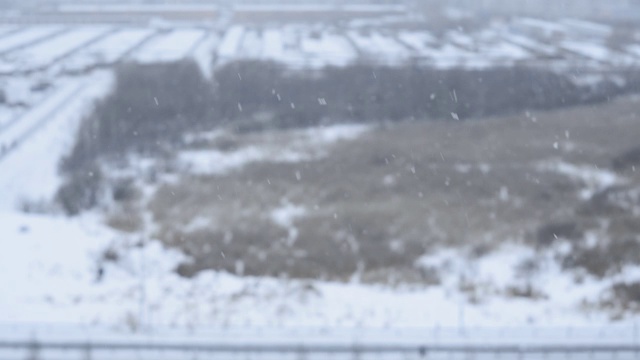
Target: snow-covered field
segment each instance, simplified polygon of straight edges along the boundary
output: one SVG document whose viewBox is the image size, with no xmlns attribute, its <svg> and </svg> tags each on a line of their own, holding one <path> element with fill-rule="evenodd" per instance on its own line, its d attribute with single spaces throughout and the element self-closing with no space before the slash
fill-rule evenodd
<svg viewBox="0 0 640 360">
<path fill-rule="evenodd" d="M 549 258 L 542 272 L 530 281 L 548 297 L 542 300 L 487 296 L 477 303 L 462 294 L 460 278 L 487 286 L 480 290 L 492 295 L 521 279 L 513 268 L 530 254 L 528 248 L 510 245 L 478 260 L 462 259 L 448 248 L 421 259 L 418 265 L 445 273 L 440 286 L 362 284 L 357 278 L 349 282 L 310 281 L 260 277 L 245 277 L 207 270 L 190 279 L 178 276 L 173 270 L 186 257 L 151 238 L 144 241 L 109 228 L 95 212 L 70 219 L 48 206 L 61 181 L 58 171 L 59 160 L 70 150 L 80 120 L 110 88 L 112 74 L 108 68 L 123 60 L 148 63 L 194 58 L 208 76 L 214 67 L 238 59 L 274 60 L 299 68 L 317 68 L 328 65 L 341 66 L 363 60 L 394 66 L 418 60 L 439 68 L 482 67 L 529 62 L 540 64 L 549 58 L 569 64 L 586 64 L 603 70 L 620 63 L 611 56 L 624 51 L 625 64 L 640 65 L 640 47 L 635 43 L 612 51 L 603 39 L 611 34 L 609 26 L 569 20 L 555 23 L 534 19 L 515 19 L 486 33 L 463 33 L 455 29 L 438 36 L 427 30 L 404 30 L 394 33 L 307 25 L 250 27 L 235 24 L 220 34 L 209 28 L 181 26 L 164 32 L 154 28 L 55 26 L 0 27 L 0 86 L 15 90 L 20 86 L 4 85 L 19 81 L 25 89 L 8 95 L 11 105 L 0 104 L 0 250 L 0 325 L 0 337 L 55 337 L 61 334 L 106 337 L 135 331 L 178 336 L 255 337 L 274 341 L 296 336 L 302 339 L 327 338 L 343 341 L 392 339 L 411 341 L 486 341 L 501 341 L 506 336 L 524 341 L 591 342 L 638 342 L 635 317 L 613 325 L 605 313 L 583 309 L 583 299 L 598 300 L 603 290 L 619 279 L 640 280 L 640 270 L 633 266 L 606 280 L 587 279 L 578 285 Z M 367 131 L 359 127 L 333 127 L 312 133 L 301 133 L 289 146 L 296 151 L 284 152 L 279 148 L 246 149 L 235 152 L 183 153 L 178 159 L 194 174 L 222 173 L 257 161 L 299 161 L 329 153 L 336 137 L 347 142 Z M 583 197 L 619 181 L 614 175 L 560 163 L 540 164 L 540 168 L 577 178 L 587 184 Z M 105 259 L 105 251 L 116 248 L 120 257 L 117 263 Z M 43 80 L 51 81 L 50 88 L 39 93 L 32 89 Z M 288 213 L 277 217 L 286 226 Z M 34 213 L 24 213 L 25 207 L 36 209 Z M 34 77 L 23 78 L 27 72 L 35 72 Z"/>
<path fill-rule="evenodd" d="M 194 50 L 200 41 L 204 40 L 206 36 L 206 32 L 199 29 L 177 29 L 165 34 L 159 34 L 142 47 L 134 52 L 131 56 L 132 60 L 139 63 L 165 62 L 176 61 L 187 58 Z"/>
<path fill-rule="evenodd" d="M 63 72 L 81 72 L 96 66 L 105 65 L 111 65 L 116 63 L 133 50 L 140 44 L 155 33 L 155 29 L 141 28 L 133 28 L 119 30 L 96 42 L 90 45 L 68 58 L 61 66 Z"/>
<path fill-rule="evenodd" d="M 577 287 L 571 277 L 552 267 L 534 281 L 552 296 L 545 301 L 491 298 L 479 304 L 472 303 L 457 291 L 458 277 L 463 276 L 497 287 L 518 280 L 512 266 L 528 254 L 529 249 L 509 246 L 479 261 L 465 265 L 456 252 L 447 250 L 421 259 L 423 266 L 447 267 L 451 272 L 440 287 L 407 286 L 389 286 L 245 277 L 210 271 L 202 273 L 193 279 L 184 279 L 172 271 L 185 256 L 165 248 L 153 239 L 140 246 L 103 226 L 93 215 L 70 219 L 59 216 L 26 214 L 3 210 L 1 235 L 3 250 L 0 256 L 0 278 L 3 284 L 14 284 L 0 298 L 0 324 L 18 323 L 41 324 L 93 325 L 117 331 L 187 329 L 202 332 L 213 329 L 253 329 L 276 328 L 303 329 L 376 329 L 380 332 L 413 328 L 416 336 L 434 336 L 433 332 L 466 329 L 472 333 L 499 338 L 500 329 L 514 329 L 523 339 L 538 340 L 555 336 L 543 330 L 553 327 L 575 341 L 624 340 L 624 336 L 607 337 L 598 335 L 619 328 L 633 329 L 633 321 L 609 326 L 606 316 L 597 312 L 585 314 L 578 309 L 579 301 L 586 296 L 595 296 L 610 282 L 587 282 Z M 103 260 L 104 250 L 119 247 L 130 246 L 116 264 Z M 631 271 L 622 275 L 627 279 L 640 278 L 640 271 Z"/>
<path fill-rule="evenodd" d="M 368 34 L 363 34 L 356 32 L 350 32 L 347 37 L 355 44 L 358 49 L 366 59 L 376 59 L 387 65 L 396 65 L 404 61 L 408 58 L 409 54 L 406 47 L 391 37 L 375 32 Z"/>
<path fill-rule="evenodd" d="M 346 38 L 335 33 L 329 32 L 319 32 L 314 35 L 307 33 L 301 39 L 301 48 L 306 60 L 311 67 L 320 67 L 328 65 L 339 66 L 343 66 L 353 62 L 357 59 L 357 53 L 353 47 Z"/>
<path fill-rule="evenodd" d="M 33 26 L 16 32 L 15 32 L 1 38 L 0 47 L 0 54 L 4 54 L 11 51 L 24 46 L 28 46 L 30 44 L 35 43 L 44 38 L 62 30 L 62 27 L 58 26 Z"/>
<path fill-rule="evenodd" d="M 2 149 L 0 160 L 0 205 L 0 209 L 7 211 L 16 211 L 24 201 L 50 200 L 60 183 L 58 172 L 59 161 L 73 144 L 73 138 L 80 120 L 91 110 L 94 101 L 104 95 L 110 88 L 110 74 L 95 73 L 82 78 L 60 79 L 58 89 L 6 127 L 0 133 L 0 145 Z"/>
<path fill-rule="evenodd" d="M 104 26 L 96 26 L 94 27 L 81 27 L 46 40 L 32 46 L 29 46 L 19 51 L 15 51 L 6 55 L 5 65 L 0 68 L 0 72 L 6 73 L 42 70 L 61 60 L 66 56 L 75 51 L 81 48 L 93 40 L 109 32 L 111 28 Z"/>
<path fill-rule="evenodd" d="M 605 313 L 582 309 L 584 299 L 597 300 L 604 289 L 619 279 L 640 279 L 640 269 L 632 266 L 616 276 L 603 280 L 587 279 L 577 286 L 571 274 L 563 272 L 553 260 L 552 248 L 542 265 L 542 271 L 528 279 L 533 287 L 548 295 L 543 299 L 508 298 L 498 293 L 508 285 L 521 283 L 523 275 L 516 271 L 518 264 L 532 255 L 532 248 L 511 244 L 478 259 L 464 258 L 455 250 L 444 248 L 420 259 L 417 265 L 444 274 L 439 285 L 366 285 L 355 279 L 347 283 L 239 276 L 215 271 L 205 271 L 190 279 L 181 277 L 173 271 L 186 255 L 164 247 L 153 238 L 143 241 L 106 227 L 96 212 L 69 219 L 57 213 L 25 213 L 17 211 L 22 202 L 29 201 L 33 204 L 50 199 L 59 183 L 56 169 L 57 161 L 68 150 L 79 119 L 93 99 L 99 98 L 108 88 L 109 74 L 100 73 L 69 82 L 27 116 L 36 123 L 47 117 L 50 108 L 66 104 L 23 144 L 0 159 L 0 220 L 0 247 L 11 250 L 0 252 L 0 282 L 12 289 L 0 294 L 0 324 L 23 324 L 0 326 L 0 337 L 37 336 L 41 339 L 81 336 L 102 339 L 133 331 L 155 336 L 194 336 L 202 338 L 233 339 L 250 338 L 259 333 L 262 340 L 283 340 L 293 332 L 300 339 L 319 338 L 340 341 L 378 341 L 391 338 L 400 341 L 502 341 L 507 333 L 509 341 L 577 343 L 631 342 L 636 340 L 633 318 L 611 325 Z M 227 172 L 255 161 L 302 161 L 305 157 L 322 156 L 337 141 L 349 141 L 368 131 L 364 126 L 339 126 L 294 132 L 289 151 L 269 151 L 269 146 L 242 152 L 202 156 L 185 152 L 184 161 L 190 161 L 194 172 Z M 591 191 L 617 182 L 615 175 L 561 163 L 540 164 L 543 171 L 554 171 L 581 179 Z M 284 206 L 271 214 L 275 221 L 286 227 L 302 211 L 294 206 Z M 460 279 L 482 285 L 475 301 L 460 291 Z M 118 252 L 118 262 L 110 261 L 105 254 L 109 249 Z M 83 93 L 69 101 L 61 101 L 80 89 Z"/>
<path fill-rule="evenodd" d="M 640 64 L 640 58 L 633 42 L 617 45 L 611 49 L 609 39 L 614 35 L 612 26 L 569 19 L 558 22 L 527 18 L 515 18 L 510 20 L 490 23 L 483 28 L 466 32 L 456 28 L 442 31 L 437 35 L 430 29 L 402 29 L 354 25 L 352 29 L 324 24 L 248 25 L 237 24 L 229 26 L 219 34 L 211 28 L 167 25 L 161 28 L 149 29 L 118 25 L 111 28 L 64 25 L 48 26 L 4 27 L 0 39 L 0 70 L 5 73 L 55 68 L 54 72 L 76 72 L 95 67 L 109 65 L 124 59 L 141 62 L 166 61 L 194 57 L 201 44 L 213 38 L 219 39 L 207 46 L 209 53 L 208 64 L 216 60 L 219 65 L 235 59 L 262 59 L 278 61 L 298 68 L 313 68 L 329 65 L 344 65 L 361 60 L 391 65 L 399 65 L 416 61 L 442 68 L 457 67 L 484 67 L 528 63 L 541 65 L 545 63 L 605 69 L 615 66 L 632 66 Z M 200 52 L 199 58 L 203 59 L 204 52 Z"/>
</svg>

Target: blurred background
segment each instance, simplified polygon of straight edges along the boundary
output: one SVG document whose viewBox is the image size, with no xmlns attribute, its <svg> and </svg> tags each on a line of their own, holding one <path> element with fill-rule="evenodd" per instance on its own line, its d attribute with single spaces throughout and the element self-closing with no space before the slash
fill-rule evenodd
<svg viewBox="0 0 640 360">
<path fill-rule="evenodd" d="M 586 354 L 594 358 L 636 358 L 640 343 L 640 0 L 524 0 L 289 1 L 285 0 L 137 2 L 0 0 L 0 357 L 9 359 L 132 358 L 316 358 L 321 359 L 457 357 L 560 358 Z"/>
</svg>

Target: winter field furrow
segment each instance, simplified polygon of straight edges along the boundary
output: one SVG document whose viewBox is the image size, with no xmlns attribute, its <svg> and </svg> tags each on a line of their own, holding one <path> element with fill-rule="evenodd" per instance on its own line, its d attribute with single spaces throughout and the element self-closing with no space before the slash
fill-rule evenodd
<svg viewBox="0 0 640 360">
<path fill-rule="evenodd" d="M 431 46 L 434 42 L 432 35 L 427 32 L 403 31 L 398 34 L 398 39 L 404 43 L 408 46 L 417 54 L 423 56 L 427 55 L 431 49 L 430 45 Z"/>
<path fill-rule="evenodd" d="M 226 60 L 231 59 L 237 55 L 240 49 L 245 33 L 245 28 L 239 25 L 234 25 L 225 31 L 225 33 L 218 48 L 218 57 L 222 60 Z"/>
<path fill-rule="evenodd" d="M 0 131 L 10 123 L 16 117 L 19 112 L 19 110 L 15 109 L 5 106 L 0 106 Z"/>
<path fill-rule="evenodd" d="M 73 82 L 65 85 L 42 103 L 38 105 L 32 110 L 11 121 L 11 122 L 0 134 L 0 148 L 3 150 L 2 157 L 6 156 L 12 151 L 19 146 L 41 127 L 74 96 L 78 94 L 82 87 Z"/>
<path fill-rule="evenodd" d="M 13 32 L 16 32 L 19 28 L 18 26 L 2 25 L 0 27 L 0 38 L 2 38 Z"/>
<path fill-rule="evenodd" d="M 38 41 L 49 36 L 58 33 L 64 28 L 60 26 L 29 26 L 16 33 L 13 33 L 7 36 L 0 38 L 0 55 L 21 47 Z"/>
<path fill-rule="evenodd" d="M 239 51 L 236 55 L 236 58 L 241 59 L 260 59 L 263 55 L 265 50 L 264 49 L 267 45 L 263 38 L 264 32 L 253 29 L 246 31 L 243 37 L 241 46 Z"/>
<path fill-rule="evenodd" d="M 220 38 L 217 34 L 209 33 L 206 37 L 200 41 L 190 55 L 198 64 L 201 70 L 206 77 L 210 78 L 212 74 L 214 63 L 216 59 L 216 49 L 220 42 Z"/>
<path fill-rule="evenodd" d="M 521 47 L 527 50 L 544 56 L 549 56 L 554 55 L 559 51 L 552 46 L 546 45 L 534 39 L 525 36 L 514 34 L 505 33 L 500 36 L 506 41 Z"/>
<path fill-rule="evenodd" d="M 13 71 L 30 71 L 43 69 L 53 64 L 66 56 L 80 49 L 93 40 L 111 31 L 111 27 L 101 26 L 76 29 L 26 48 L 17 52 L 12 53 L 7 60 L 10 64 L 17 64 Z"/>
<path fill-rule="evenodd" d="M 186 58 L 200 40 L 202 40 L 206 34 L 205 30 L 195 29 L 177 29 L 167 34 L 159 34 L 148 43 L 141 48 L 135 51 L 131 56 L 131 60 L 141 63 L 163 62 L 176 61 Z"/>
<path fill-rule="evenodd" d="M 301 40 L 301 48 L 307 61 L 313 67 L 320 67 L 328 65 L 339 66 L 343 66 L 348 64 L 357 59 L 357 53 L 346 37 L 335 33 L 326 32 L 312 36 L 308 33 L 303 36 Z"/>
<path fill-rule="evenodd" d="M 73 143 L 73 135 L 76 131 L 81 119 L 92 107 L 94 101 L 103 96 L 110 87 L 111 75 L 107 73 L 96 73 L 84 78 L 62 81 L 58 90 L 31 110 L 23 114 L 17 122 L 0 134 L 0 146 L 4 146 L 0 164 L 0 212 L 15 210 L 22 201 L 31 200 L 38 201 L 52 197 L 61 181 L 58 172 L 59 161 L 70 149 Z M 6 307 L 0 304 L 0 309 Z"/>
<path fill-rule="evenodd" d="M 351 31 L 347 34 L 354 43 L 360 52 L 366 58 L 374 59 L 383 63 L 391 65 L 398 65 L 405 61 L 409 58 L 409 52 L 407 48 L 393 38 L 376 32 L 366 35 Z"/>
<path fill-rule="evenodd" d="M 61 64 L 63 71 L 77 72 L 100 65 L 110 65 L 115 63 L 122 59 L 129 52 L 134 49 L 146 39 L 154 34 L 156 30 L 141 28 L 135 28 L 133 29 L 122 29 L 88 46 L 72 56 Z"/>
<path fill-rule="evenodd" d="M 602 62 L 606 62 L 612 57 L 610 51 L 603 46 L 596 44 L 586 44 L 582 42 L 574 41 L 568 41 L 563 43 L 562 43 L 561 47 L 566 50 L 577 54 L 591 60 Z"/>
<path fill-rule="evenodd" d="M 498 24 L 475 32 L 447 31 L 437 35 L 426 29 L 397 29 L 389 30 L 336 28 L 338 27 L 299 24 L 282 26 L 266 25 L 230 25 L 219 37 L 214 46 L 204 44 L 211 40 L 208 34 L 214 31 L 197 28 L 175 28 L 151 37 L 157 30 L 146 28 L 114 27 L 112 34 L 101 33 L 97 28 L 68 27 L 68 33 L 54 36 L 46 41 L 41 41 L 61 30 L 62 26 L 27 26 L 20 28 L 9 26 L 2 29 L 8 33 L 0 38 L 0 53 L 6 53 L 0 60 L 0 70 L 5 74 L 20 71 L 30 71 L 47 68 L 51 63 L 61 59 L 55 66 L 55 71 L 75 73 L 96 67 L 113 65 L 126 57 L 134 61 L 146 63 L 172 61 L 187 58 L 202 57 L 203 52 L 210 51 L 218 66 L 231 60 L 252 59 L 272 60 L 298 68 L 318 68 L 328 65 L 343 66 L 361 58 L 369 62 L 391 65 L 401 65 L 413 59 L 441 68 L 502 66 L 514 63 L 548 64 L 565 68 L 575 63 L 586 64 L 595 69 L 613 66 L 637 66 L 640 62 L 633 43 L 618 45 L 615 49 L 608 46 L 607 37 L 611 29 L 603 25 L 571 21 L 557 22 L 528 18 L 515 18 L 508 24 Z"/>
</svg>

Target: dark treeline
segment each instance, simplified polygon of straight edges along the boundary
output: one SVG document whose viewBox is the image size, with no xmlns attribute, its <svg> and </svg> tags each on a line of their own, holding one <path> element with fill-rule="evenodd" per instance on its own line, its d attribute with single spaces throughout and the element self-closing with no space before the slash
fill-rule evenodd
<svg viewBox="0 0 640 360">
<path fill-rule="evenodd" d="M 382 122 L 408 120 L 448 119 L 454 121 L 515 112 L 530 109 L 547 109 L 606 100 L 610 96 L 630 89 L 607 83 L 594 87 L 578 87 L 567 77 L 550 72 L 523 67 L 510 67 L 475 70 L 454 69 L 440 70 L 420 66 L 390 67 L 367 65 L 356 65 L 311 72 L 291 71 L 277 63 L 254 61 L 233 62 L 215 71 L 213 82 L 204 78 L 195 63 L 186 61 L 177 63 L 144 65 L 127 64 L 118 68 L 114 90 L 109 96 L 97 104 L 94 112 L 85 122 L 80 132 L 76 150 L 64 164 L 70 170 L 100 154 L 132 150 L 151 151 L 164 144 L 179 142 L 183 132 L 225 125 L 241 131 L 275 128 L 312 126 L 328 122 Z"/>
<path fill-rule="evenodd" d="M 84 182 L 95 183 L 86 179 L 87 169 L 95 169 L 95 160 L 102 156 L 119 156 L 131 151 L 151 153 L 180 146 L 184 133 L 226 126 L 238 131 L 254 131 L 271 128 L 303 127 L 335 122 L 383 122 L 443 119 L 459 121 L 532 109 L 547 109 L 600 101 L 618 93 L 635 90 L 638 83 L 633 76 L 627 76 L 629 85 L 623 87 L 605 82 L 595 87 L 578 87 L 568 77 L 551 72 L 524 67 L 506 67 L 476 70 L 460 69 L 440 70 L 417 65 L 393 67 L 359 64 L 344 67 L 310 71 L 293 71 L 277 63 L 258 61 L 241 61 L 228 64 L 217 69 L 212 80 L 205 78 L 194 61 L 148 65 L 125 64 L 117 69 L 114 89 L 106 98 L 97 103 L 93 112 L 82 124 L 73 152 L 62 162 L 62 171 L 71 177 L 80 176 Z"/>
</svg>

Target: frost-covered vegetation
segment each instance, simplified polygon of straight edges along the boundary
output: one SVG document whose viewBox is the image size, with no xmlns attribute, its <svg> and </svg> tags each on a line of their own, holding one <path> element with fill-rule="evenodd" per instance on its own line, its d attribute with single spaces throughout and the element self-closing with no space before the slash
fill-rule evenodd
<svg viewBox="0 0 640 360">
<path fill-rule="evenodd" d="M 0 102 L 0 240 L 6 250 L 0 256 L 0 280 L 17 285 L 0 296 L 0 307 L 13 309 L 0 315 L 0 321 L 77 321 L 138 331 L 162 326 L 262 326 L 381 327 L 395 333 L 398 326 L 434 327 L 434 340 L 442 340 L 439 326 L 457 326 L 464 315 L 469 326 L 522 325 L 537 338 L 531 325 L 607 325 L 596 330 L 599 341 L 613 318 L 633 322 L 638 310 L 640 207 L 638 120 L 638 51 L 636 27 L 568 19 L 549 20 L 526 18 L 468 19 L 468 14 L 453 11 L 440 22 L 409 16 L 308 23 L 169 24 L 153 21 L 153 25 L 4 25 L 0 27 L 0 86 L 6 99 Z"/>
<path fill-rule="evenodd" d="M 552 302 L 554 291 L 537 280 L 552 268 L 570 275 L 577 286 L 587 280 L 603 282 L 604 298 L 584 298 L 584 308 L 605 308 L 616 317 L 633 308 L 634 285 L 620 280 L 638 264 L 638 190 L 636 120 L 637 96 L 602 102 L 635 89 L 632 75 L 624 85 L 580 86 L 556 73 L 521 67 L 480 70 L 435 70 L 418 66 L 398 67 L 359 65 L 301 73 L 269 62 L 232 62 L 216 70 L 211 81 L 202 76 L 194 62 L 125 66 L 118 71 L 114 89 L 83 122 L 74 149 L 61 165 L 67 179 L 57 196 L 70 215 L 97 206 L 107 225 L 124 235 L 157 239 L 188 256 L 174 269 L 178 275 L 192 279 L 209 270 L 221 270 L 239 275 L 268 276 L 429 286 L 450 282 L 446 264 L 424 260 L 451 247 L 473 264 L 509 245 L 530 249 L 513 266 L 515 281 L 491 285 L 475 277 L 460 279 L 459 288 L 475 303 L 494 295 Z"/>
</svg>

